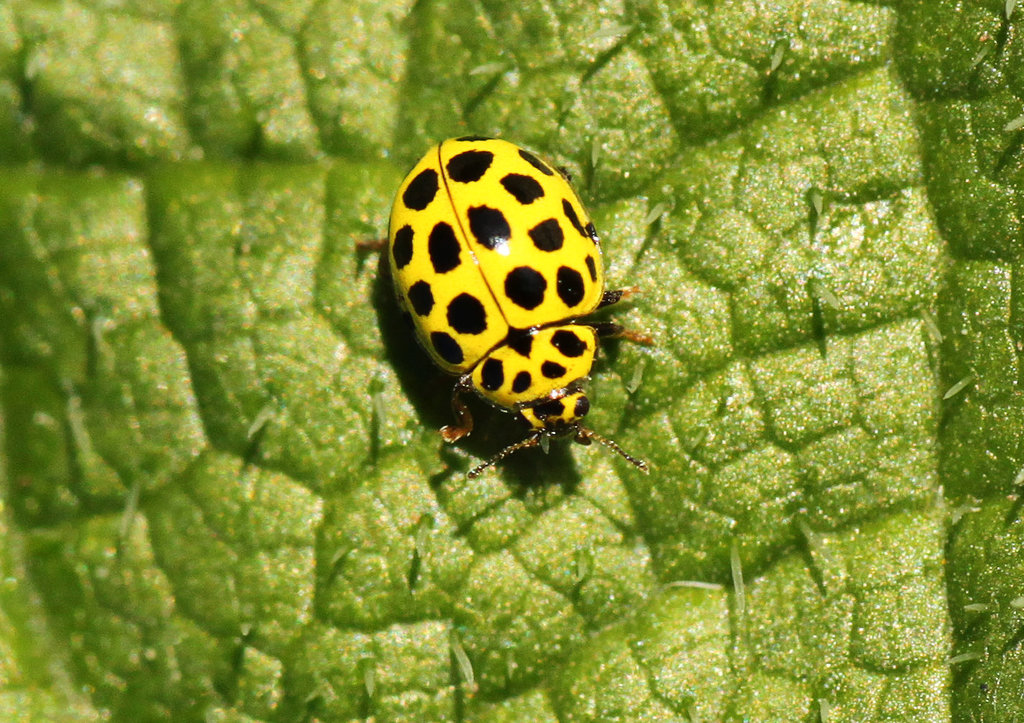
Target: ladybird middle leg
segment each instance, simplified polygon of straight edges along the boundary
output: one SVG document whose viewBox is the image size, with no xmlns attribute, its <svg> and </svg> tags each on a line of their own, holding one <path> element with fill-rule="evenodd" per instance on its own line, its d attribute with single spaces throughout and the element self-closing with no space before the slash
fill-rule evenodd
<svg viewBox="0 0 1024 723">
<path fill-rule="evenodd" d="M 594 322 L 586 324 L 594 329 L 600 337 L 607 338 L 621 338 L 638 344 L 647 345 L 651 345 L 655 342 L 652 337 L 646 334 L 625 328 L 621 325 L 614 322 Z"/>
<path fill-rule="evenodd" d="M 472 390 L 472 379 L 471 374 L 466 374 L 460 378 L 453 388 L 451 402 L 456 424 L 443 426 L 439 431 L 443 439 L 448 443 L 452 443 L 470 434 L 474 425 L 470 410 L 462 399 L 462 393 Z"/>
</svg>

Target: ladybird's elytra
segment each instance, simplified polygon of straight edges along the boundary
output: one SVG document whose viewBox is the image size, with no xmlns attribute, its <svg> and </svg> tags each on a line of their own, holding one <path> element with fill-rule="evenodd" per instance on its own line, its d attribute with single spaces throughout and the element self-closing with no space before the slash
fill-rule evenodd
<svg viewBox="0 0 1024 723">
<path fill-rule="evenodd" d="M 646 464 L 626 454 L 617 445 L 580 425 L 591 406 L 582 388 L 594 362 L 600 335 L 621 335 L 639 339 L 612 323 L 589 324 L 582 317 L 623 297 L 620 291 L 605 292 L 600 242 L 594 226 L 566 176 L 529 151 L 503 140 L 471 136 L 443 141 L 420 160 L 400 185 L 392 209 L 387 249 L 388 261 L 400 306 L 411 316 L 418 340 L 437 366 L 460 377 L 452 397 L 457 423 L 440 431 L 447 441 L 455 441 L 472 431 L 472 419 L 459 394 L 470 389 L 493 405 L 517 415 L 531 427 L 528 437 L 470 472 L 471 477 L 516 450 L 538 445 L 543 437 L 570 436 L 587 445 L 592 439 L 608 445 L 646 473 Z"/>
</svg>

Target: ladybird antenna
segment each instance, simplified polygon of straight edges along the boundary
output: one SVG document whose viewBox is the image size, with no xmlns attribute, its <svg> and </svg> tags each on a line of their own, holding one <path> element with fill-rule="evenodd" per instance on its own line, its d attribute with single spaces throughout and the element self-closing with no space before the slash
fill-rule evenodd
<svg viewBox="0 0 1024 723">
<path fill-rule="evenodd" d="M 473 468 L 466 476 L 470 479 L 474 479 L 487 469 L 493 466 L 508 456 L 520 450 L 538 446 L 540 437 L 540 433 L 535 433 L 518 442 L 510 445 L 494 456 L 485 462 Z"/>
<path fill-rule="evenodd" d="M 604 437 L 593 431 L 588 429 L 581 428 L 579 432 L 580 436 L 589 440 L 592 439 L 597 441 L 606 447 L 612 450 L 628 461 L 644 473 L 649 473 L 649 466 L 645 461 L 635 457 L 626 452 L 616 443 L 612 440 Z"/>
</svg>

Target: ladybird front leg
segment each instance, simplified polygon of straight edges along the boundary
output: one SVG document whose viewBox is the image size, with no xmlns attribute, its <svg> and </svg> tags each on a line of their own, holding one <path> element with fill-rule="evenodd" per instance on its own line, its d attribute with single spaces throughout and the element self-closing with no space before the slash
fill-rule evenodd
<svg viewBox="0 0 1024 723">
<path fill-rule="evenodd" d="M 597 308 L 602 308 L 619 302 L 632 296 L 640 291 L 639 287 L 636 286 L 623 289 L 605 291 Z"/>
<path fill-rule="evenodd" d="M 470 434 L 473 428 L 473 419 L 468 407 L 461 398 L 462 393 L 471 390 L 471 374 L 465 374 L 454 386 L 451 400 L 455 421 L 455 425 L 447 425 L 439 430 L 442 437 L 447 443 L 452 443 Z"/>
<path fill-rule="evenodd" d="M 607 338 L 620 338 L 625 339 L 634 343 L 645 345 L 653 345 L 654 341 L 652 337 L 643 333 L 628 329 L 614 322 L 594 322 L 588 324 L 600 337 Z"/>
</svg>

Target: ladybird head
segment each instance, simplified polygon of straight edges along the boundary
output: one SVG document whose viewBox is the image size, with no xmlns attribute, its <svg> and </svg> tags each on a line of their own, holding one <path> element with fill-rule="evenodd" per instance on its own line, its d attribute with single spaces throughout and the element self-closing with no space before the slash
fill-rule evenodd
<svg viewBox="0 0 1024 723">
<path fill-rule="evenodd" d="M 574 434 L 579 426 L 579 421 L 590 411 L 590 402 L 583 391 L 574 391 L 560 398 L 546 400 L 533 406 L 523 408 L 520 413 L 535 432 L 550 436 L 564 436 L 570 434 Z"/>
<path fill-rule="evenodd" d="M 514 452 L 531 447 L 542 446 L 547 449 L 544 440 L 553 437 L 565 437 L 570 436 L 579 444 L 588 445 L 596 441 L 614 451 L 646 474 L 650 469 L 644 461 L 629 455 L 614 442 L 582 426 L 579 421 L 589 412 L 590 404 L 584 392 L 576 390 L 556 399 L 549 399 L 535 405 L 521 409 L 519 415 L 531 425 L 531 433 L 523 440 L 509 446 L 493 457 L 470 471 L 468 477 L 473 478 Z"/>
</svg>

